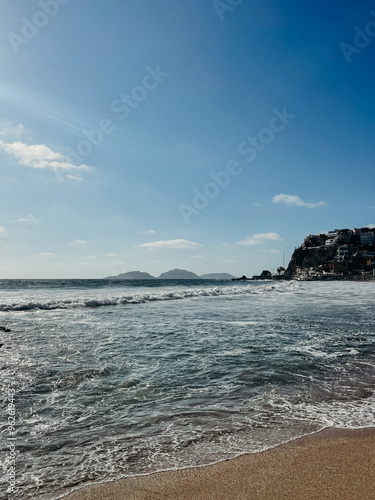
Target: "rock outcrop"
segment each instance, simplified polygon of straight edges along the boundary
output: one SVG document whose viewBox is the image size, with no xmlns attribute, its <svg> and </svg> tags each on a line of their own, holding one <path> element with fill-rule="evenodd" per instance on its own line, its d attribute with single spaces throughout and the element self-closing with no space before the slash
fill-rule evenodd
<svg viewBox="0 0 375 500">
<path fill-rule="evenodd" d="M 208 273 L 210 274 L 205 274 L 200 276 L 201 279 L 226 280 L 228 280 L 234 278 L 234 276 L 230 274 L 226 273 Z"/>
<path fill-rule="evenodd" d="M 322 247 L 305 248 L 301 247 L 295 249 L 288 266 L 285 272 L 285 276 L 294 276 L 296 273 L 297 267 L 306 269 L 311 267 L 316 268 L 328 262 L 333 260 L 337 252 L 337 248 L 333 246 L 327 247 L 326 246 Z"/>
<path fill-rule="evenodd" d="M 292 277 L 299 276 L 303 278 L 336 277 L 364 276 L 370 277 L 375 275 L 375 228 L 369 227 L 364 228 L 344 229 L 336 229 L 327 233 L 307 236 L 301 246 L 295 249 L 288 266 L 284 274 L 285 277 Z"/>
</svg>

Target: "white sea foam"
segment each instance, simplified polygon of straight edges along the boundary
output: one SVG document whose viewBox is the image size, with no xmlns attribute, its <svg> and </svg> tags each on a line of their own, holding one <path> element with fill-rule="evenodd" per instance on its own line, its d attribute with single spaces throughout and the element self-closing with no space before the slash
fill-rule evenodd
<svg viewBox="0 0 375 500">
<path fill-rule="evenodd" d="M 184 288 L 165 290 L 153 290 L 149 292 L 136 292 L 121 295 L 109 294 L 105 291 L 100 290 L 100 294 L 93 291 L 91 296 L 83 296 L 81 291 L 78 295 L 70 292 L 70 296 L 61 296 L 51 299 L 51 292 L 46 297 L 39 293 L 39 301 L 32 296 L 23 297 L 19 300 L 15 300 L 12 296 L 9 300 L 0 302 L 0 311 L 4 312 L 19 311 L 70 309 L 85 308 L 95 308 L 109 306 L 134 305 L 160 301 L 167 301 L 206 297 L 233 296 L 259 294 L 271 292 L 281 292 L 290 290 L 295 286 L 295 282 L 279 282 L 275 284 L 255 286 L 253 285 L 218 287 L 194 288 Z"/>
<path fill-rule="evenodd" d="M 74 485 L 114 478 L 212 463 L 247 452 L 257 452 L 330 426 L 354 428 L 375 426 L 375 326 L 373 313 L 374 287 L 366 283 L 240 283 L 236 283 L 145 286 L 137 285 L 58 287 L 18 290 L 9 294 L 0 290 L 1 319 L 13 331 L 1 334 L 0 360 L 4 369 L 0 371 L 0 381 L 5 392 L 11 379 L 17 394 L 19 452 L 18 459 L 20 498 L 53 499 Z"/>
</svg>

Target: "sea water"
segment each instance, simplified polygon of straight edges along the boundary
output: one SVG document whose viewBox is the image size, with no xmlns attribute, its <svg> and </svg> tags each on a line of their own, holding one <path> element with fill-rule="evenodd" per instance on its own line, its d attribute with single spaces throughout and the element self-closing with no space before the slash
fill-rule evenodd
<svg viewBox="0 0 375 500">
<path fill-rule="evenodd" d="M 328 427 L 356 428 L 375 426 L 375 283 L 335 282 L 242 282 L 191 280 L 170 281 L 44 280 L 0 280 L 0 324 L 12 332 L 0 332 L 0 356 L 2 464 L 4 472 L 0 481 L 0 498 L 8 498 L 9 443 L 14 445 L 16 490 L 9 497 L 27 499 L 53 499 L 86 484 L 162 470 L 205 465 L 246 453 L 258 452 Z M 14 392 L 14 441 L 9 441 L 9 390 Z"/>
</svg>

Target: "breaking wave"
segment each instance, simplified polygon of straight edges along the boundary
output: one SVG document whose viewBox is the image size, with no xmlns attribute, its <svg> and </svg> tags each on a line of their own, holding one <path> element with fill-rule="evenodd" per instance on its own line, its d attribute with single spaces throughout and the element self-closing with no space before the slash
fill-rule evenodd
<svg viewBox="0 0 375 500">
<path fill-rule="evenodd" d="M 48 298 L 39 297 L 38 300 L 30 300 L 30 297 L 25 297 L 21 300 L 5 303 L 0 303 L 0 312 L 43 310 L 49 310 L 87 308 L 97 308 L 107 306 L 114 306 L 144 304 L 149 302 L 179 300 L 184 299 L 206 297 L 232 296 L 257 294 L 271 292 L 283 292 L 293 288 L 297 284 L 294 282 L 280 282 L 267 285 L 256 286 L 252 285 L 205 288 L 174 289 L 172 290 L 154 291 L 147 293 L 142 292 L 120 295 L 110 295 L 94 297 L 86 296 L 87 297 L 77 296 L 70 298 Z"/>
</svg>

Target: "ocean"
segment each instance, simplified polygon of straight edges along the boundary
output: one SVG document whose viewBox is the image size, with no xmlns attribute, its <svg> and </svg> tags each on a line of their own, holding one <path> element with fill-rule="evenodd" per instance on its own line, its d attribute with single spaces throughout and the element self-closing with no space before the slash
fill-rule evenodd
<svg viewBox="0 0 375 500">
<path fill-rule="evenodd" d="M 0 498 L 52 500 L 84 485 L 162 470 L 206 465 L 247 453 L 258 452 L 329 427 L 356 428 L 375 426 L 375 282 L 307 282 L 285 281 L 243 282 L 192 280 L 113 281 L 105 280 L 2 280 L 0 284 L 0 325 L 12 331 L 0 331 L 0 355 L 2 463 L 3 473 L 0 482 Z M 12 458 L 15 465 L 14 473 L 15 489 L 11 493 L 9 474 Z"/>
</svg>

